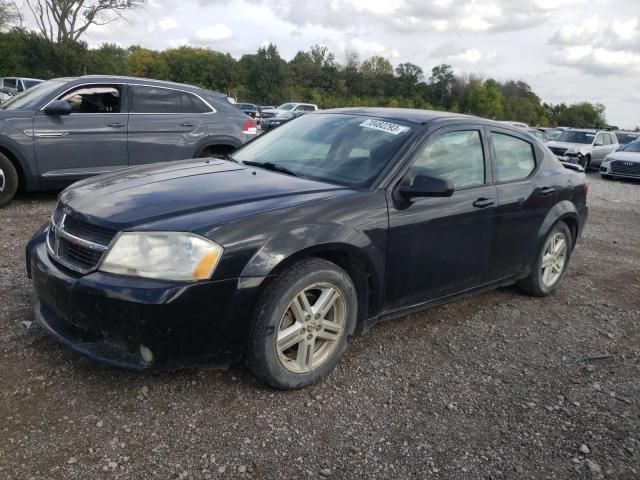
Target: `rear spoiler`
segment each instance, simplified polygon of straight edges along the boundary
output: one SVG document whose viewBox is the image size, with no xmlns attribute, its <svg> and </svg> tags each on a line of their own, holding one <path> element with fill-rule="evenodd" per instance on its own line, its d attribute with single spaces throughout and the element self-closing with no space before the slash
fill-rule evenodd
<svg viewBox="0 0 640 480">
<path fill-rule="evenodd" d="M 561 161 L 559 162 L 567 169 L 578 172 L 583 173 L 585 172 L 584 168 L 581 166 L 577 164 Z"/>
</svg>

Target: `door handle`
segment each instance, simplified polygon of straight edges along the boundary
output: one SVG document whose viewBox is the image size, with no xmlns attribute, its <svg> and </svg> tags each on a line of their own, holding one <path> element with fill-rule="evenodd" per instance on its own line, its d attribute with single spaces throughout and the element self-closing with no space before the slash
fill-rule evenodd
<svg viewBox="0 0 640 480">
<path fill-rule="evenodd" d="M 555 192 L 556 189 L 553 187 L 545 187 L 543 188 L 542 188 L 540 193 L 544 196 L 546 196 L 550 195 Z"/>
<path fill-rule="evenodd" d="M 125 126 L 123 123 L 109 123 L 108 126 L 114 128 L 121 128 Z"/>
<path fill-rule="evenodd" d="M 180 126 L 187 127 L 193 127 L 194 125 L 193 123 L 189 122 L 184 122 L 180 124 Z"/>
<path fill-rule="evenodd" d="M 490 206 L 495 205 L 495 201 L 493 199 L 481 198 L 473 202 L 473 206 L 477 208 L 485 208 Z"/>
</svg>

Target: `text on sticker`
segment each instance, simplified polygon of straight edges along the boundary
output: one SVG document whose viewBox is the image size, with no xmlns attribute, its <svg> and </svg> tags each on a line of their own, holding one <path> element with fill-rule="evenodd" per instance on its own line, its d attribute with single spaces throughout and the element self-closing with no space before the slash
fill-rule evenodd
<svg viewBox="0 0 640 480">
<path fill-rule="evenodd" d="M 409 127 L 404 126 L 395 124 L 388 122 L 377 120 L 368 119 L 359 126 L 373 129 L 386 132 L 395 135 L 397 135 L 408 131 Z"/>
</svg>

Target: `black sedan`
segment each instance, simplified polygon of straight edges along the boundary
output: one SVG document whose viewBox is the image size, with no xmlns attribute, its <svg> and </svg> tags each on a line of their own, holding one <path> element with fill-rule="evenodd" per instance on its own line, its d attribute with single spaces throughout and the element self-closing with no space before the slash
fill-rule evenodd
<svg viewBox="0 0 640 480">
<path fill-rule="evenodd" d="M 266 118 L 262 119 L 260 126 L 262 130 L 269 130 L 280 126 L 304 114 L 306 112 L 291 111 L 287 111 L 276 117 Z"/>
<path fill-rule="evenodd" d="M 96 360 L 136 369 L 167 368 L 197 364 L 227 364 L 243 359 L 259 379 L 279 389 L 306 387 L 329 373 L 343 356 L 353 335 L 380 320 L 449 301 L 457 297 L 515 283 L 531 295 L 546 296 L 559 286 L 587 217 L 585 174 L 565 169 L 541 143 L 520 129 L 478 118 L 425 111 L 381 109 L 341 109 L 306 115 L 244 145 L 231 156 L 185 161 L 137 168 L 81 181 L 63 191 L 50 222 L 37 232 L 27 247 L 27 265 L 35 290 L 34 315 L 41 326 L 65 345 Z"/>
<path fill-rule="evenodd" d="M 251 118 L 256 119 L 260 117 L 260 109 L 257 105 L 249 103 L 240 103 L 236 104 L 237 109 L 238 108 Z"/>
</svg>

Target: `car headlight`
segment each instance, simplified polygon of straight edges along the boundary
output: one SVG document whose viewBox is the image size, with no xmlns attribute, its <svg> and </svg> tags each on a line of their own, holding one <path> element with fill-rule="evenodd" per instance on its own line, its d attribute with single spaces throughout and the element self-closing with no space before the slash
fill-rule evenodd
<svg viewBox="0 0 640 480">
<path fill-rule="evenodd" d="M 100 265 L 100 270 L 104 272 L 147 278 L 182 281 L 191 281 L 206 280 L 210 278 L 223 253 L 223 247 L 209 239 L 190 233 L 168 232 L 125 232 L 120 234 Z"/>
</svg>

